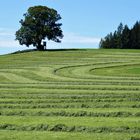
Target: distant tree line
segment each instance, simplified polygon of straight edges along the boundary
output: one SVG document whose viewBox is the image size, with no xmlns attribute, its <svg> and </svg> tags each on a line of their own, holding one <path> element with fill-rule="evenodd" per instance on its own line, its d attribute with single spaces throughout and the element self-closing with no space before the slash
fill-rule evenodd
<svg viewBox="0 0 140 140">
<path fill-rule="evenodd" d="M 100 48 L 115 49 L 140 49 L 140 21 L 137 21 L 131 29 L 126 25 L 124 26 L 121 22 L 120 24 L 115 32 L 113 34 L 112 32 L 107 35 L 104 39 L 101 39 L 99 46 Z"/>
</svg>

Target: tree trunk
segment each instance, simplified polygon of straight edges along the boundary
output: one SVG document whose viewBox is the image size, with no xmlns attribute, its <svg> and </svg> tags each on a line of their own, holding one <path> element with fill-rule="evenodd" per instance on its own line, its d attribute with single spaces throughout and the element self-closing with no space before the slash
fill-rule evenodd
<svg viewBox="0 0 140 140">
<path fill-rule="evenodd" d="M 42 51 L 44 51 L 44 47 L 45 46 L 41 45 L 41 41 L 42 40 L 38 41 L 36 48 L 37 46 L 37 50 Z"/>
</svg>

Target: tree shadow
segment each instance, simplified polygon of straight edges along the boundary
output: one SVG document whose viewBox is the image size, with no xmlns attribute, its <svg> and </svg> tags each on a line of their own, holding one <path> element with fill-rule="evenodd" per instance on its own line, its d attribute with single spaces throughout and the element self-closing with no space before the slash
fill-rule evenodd
<svg viewBox="0 0 140 140">
<path fill-rule="evenodd" d="M 31 52 L 39 51 L 42 52 L 53 52 L 66 51 L 80 51 L 78 50 L 82 51 L 86 51 L 86 49 L 48 49 L 44 50 L 40 51 L 42 50 L 32 49 L 27 49 L 25 50 L 19 50 L 15 52 L 11 53 L 12 54 L 17 54 Z"/>
</svg>

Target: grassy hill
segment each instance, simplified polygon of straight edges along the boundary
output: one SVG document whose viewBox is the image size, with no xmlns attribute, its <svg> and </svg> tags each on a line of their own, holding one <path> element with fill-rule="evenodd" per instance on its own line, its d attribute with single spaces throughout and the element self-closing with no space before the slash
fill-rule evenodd
<svg viewBox="0 0 140 140">
<path fill-rule="evenodd" d="M 70 50 L 38 52 L 39 51 L 12 54 L 0 56 L 0 140 L 32 140 L 30 139 L 37 140 L 91 140 L 95 139 L 108 140 L 135 140 L 140 137 L 140 50 L 94 50 Z"/>
</svg>

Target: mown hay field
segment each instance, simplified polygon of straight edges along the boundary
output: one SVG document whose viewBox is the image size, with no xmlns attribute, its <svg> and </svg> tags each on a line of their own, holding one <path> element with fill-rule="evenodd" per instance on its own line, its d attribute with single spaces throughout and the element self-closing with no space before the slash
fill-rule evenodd
<svg viewBox="0 0 140 140">
<path fill-rule="evenodd" d="M 140 140 L 140 50 L 94 50 L 90 49 L 84 50 L 70 50 L 37 52 L 38 51 L 5 55 L 0 56 L 0 140 L 48 140 Z"/>
</svg>

